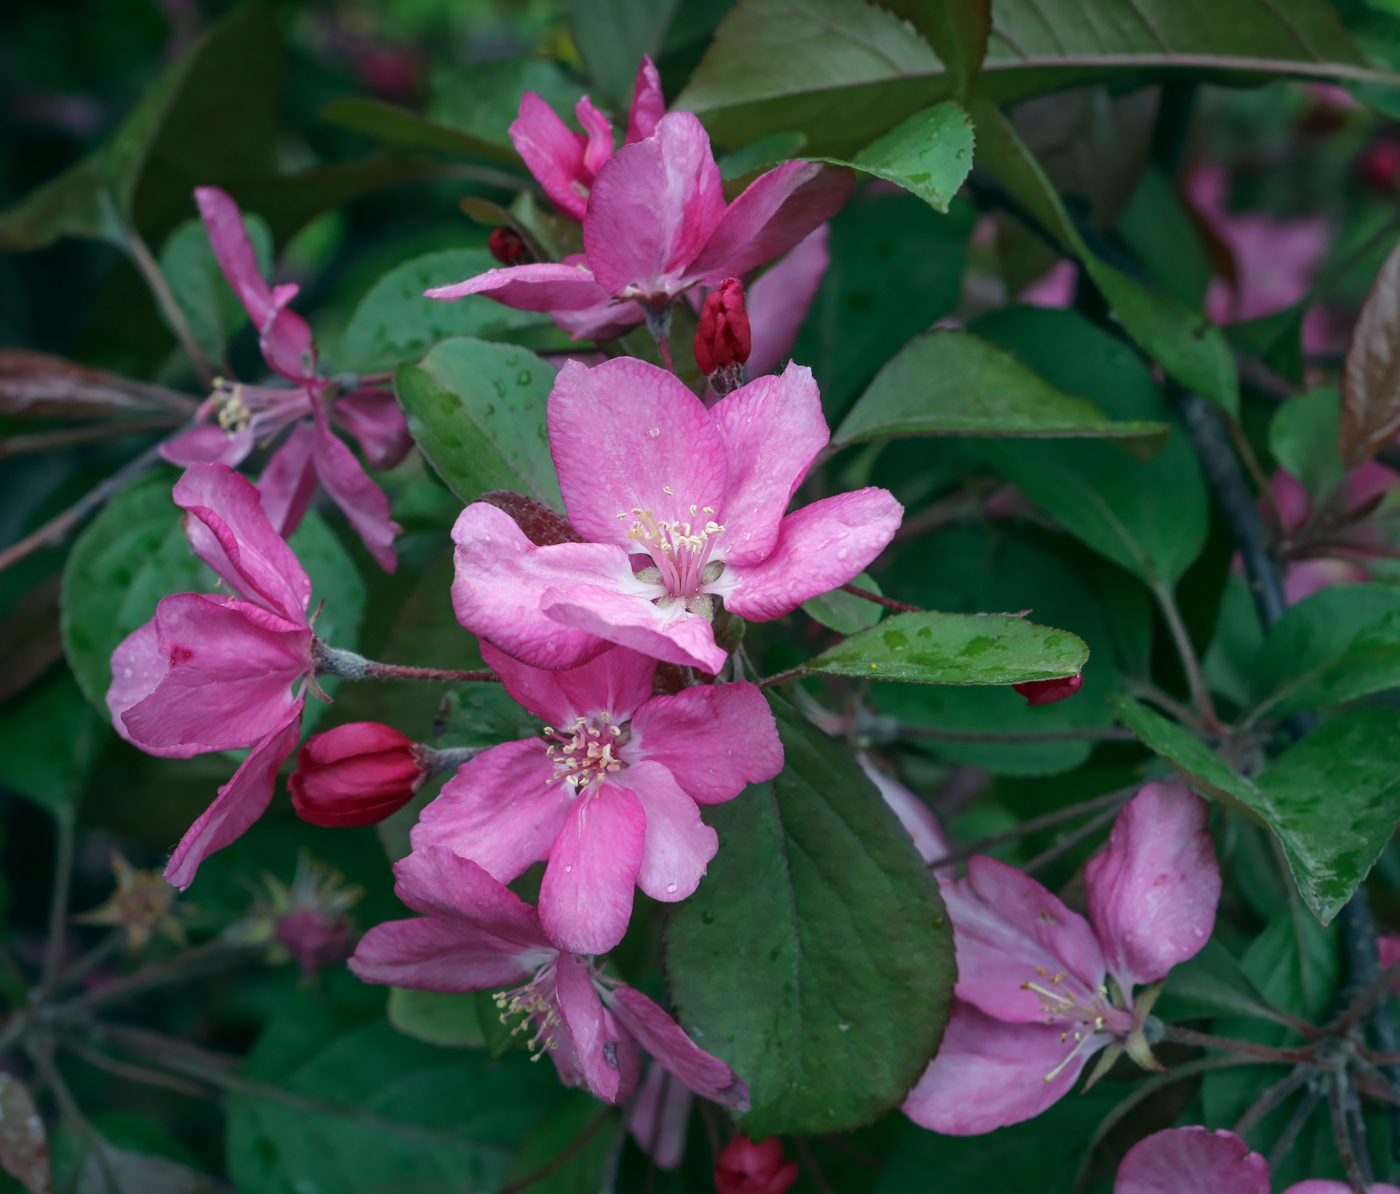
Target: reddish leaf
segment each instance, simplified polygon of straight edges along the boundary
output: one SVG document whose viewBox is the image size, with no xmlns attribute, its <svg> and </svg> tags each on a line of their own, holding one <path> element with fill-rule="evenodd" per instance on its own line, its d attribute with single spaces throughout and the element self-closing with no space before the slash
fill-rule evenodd
<svg viewBox="0 0 1400 1194">
<path fill-rule="evenodd" d="M 1384 262 L 1358 319 L 1347 354 L 1342 386 L 1343 397 L 1339 441 L 1340 454 L 1346 466 L 1352 470 L 1369 460 L 1400 433 L 1400 245 L 1396 246 Z"/>
<path fill-rule="evenodd" d="M 498 490 L 482 494 L 480 500 L 501 509 L 512 517 L 526 536 L 537 546 L 585 541 L 564 518 L 549 507 L 527 496 L 510 491 Z"/>
<path fill-rule="evenodd" d="M 52 1194 L 52 1177 L 45 1126 L 26 1087 L 13 1075 L 0 1073 L 0 1165 L 32 1194 Z"/>
<path fill-rule="evenodd" d="M 134 412 L 163 411 L 192 411 L 195 403 L 190 397 L 161 387 L 89 368 L 56 356 L 24 350 L 0 349 L 0 414 L 37 417 L 98 418 Z"/>
</svg>

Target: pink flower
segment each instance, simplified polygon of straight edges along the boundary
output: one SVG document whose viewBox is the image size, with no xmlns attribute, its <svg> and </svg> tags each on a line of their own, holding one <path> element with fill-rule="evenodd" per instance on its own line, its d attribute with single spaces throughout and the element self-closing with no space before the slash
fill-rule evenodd
<svg viewBox="0 0 1400 1194">
<path fill-rule="evenodd" d="M 428 297 L 450 300 L 481 292 L 514 309 L 548 312 L 577 339 L 603 337 L 640 322 L 644 309 L 663 319 L 674 299 L 697 284 L 714 286 L 726 278 L 739 276 L 791 250 L 842 207 L 854 180 L 849 170 L 800 161 L 786 163 L 756 179 L 732 204 L 726 204 L 707 133 L 692 112 L 674 112 L 660 118 L 651 135 L 623 147 L 601 166 L 592 184 L 583 223 L 584 252 L 557 263 L 540 263 L 492 270 L 457 284 L 426 291 Z M 624 310 L 618 304 L 641 304 Z"/>
<path fill-rule="evenodd" d="M 520 664 L 482 642 L 483 657 L 516 701 L 549 724 L 544 736 L 497 745 L 464 765 L 423 813 L 410 838 L 416 850 L 442 845 L 481 865 L 495 880 L 510 882 L 538 860 L 548 860 L 540 891 L 539 916 L 546 932 L 561 949 L 588 954 L 604 953 L 621 941 L 630 918 L 634 885 L 661 902 L 681 901 L 693 892 L 718 846 L 717 834 L 701 821 L 699 805 L 733 800 L 747 784 L 773 778 L 784 764 L 775 721 L 760 691 L 750 683 L 691 686 L 674 695 L 651 696 L 656 660 L 619 647 L 570 672 L 543 671 Z"/>
<path fill-rule="evenodd" d="M 430 774 L 425 749 L 388 725 L 370 722 L 347 723 L 311 737 L 298 753 L 298 766 L 287 781 L 295 811 L 303 820 L 325 827 L 354 827 L 380 822 L 407 803 Z"/>
<path fill-rule="evenodd" d="M 116 732 L 144 751 L 162 757 L 189 758 L 196 754 L 252 746 L 252 752 L 181 841 L 164 875 L 173 886 L 188 887 L 202 858 L 235 840 L 260 816 L 272 798 L 277 769 L 297 746 L 305 684 L 314 677 L 313 635 L 307 614 L 312 585 L 295 555 L 270 524 L 254 486 L 223 464 L 191 465 L 172 491 L 176 504 L 186 510 L 185 528 L 194 552 L 220 576 L 229 594 L 182 594 L 163 598 L 153 619 L 129 635 L 114 651 L 107 702 Z"/>
<path fill-rule="evenodd" d="M 1193 1126 L 1156 1132 L 1135 1144 L 1122 1159 L 1112 1194 L 1270 1194 L 1270 1176 L 1267 1161 L 1232 1132 Z M 1342 1181 L 1308 1180 L 1289 1187 L 1283 1194 L 1349 1194 L 1351 1187 Z M 1385 1183 L 1372 1183 L 1369 1188 L 1372 1194 L 1400 1194 L 1400 1189 Z"/>
<path fill-rule="evenodd" d="M 334 386 L 318 376 L 315 346 L 308 323 L 287 306 L 299 290 L 293 283 L 271 288 L 261 275 L 236 202 L 219 188 L 201 187 L 195 193 L 219 265 L 258 330 L 264 359 L 271 369 L 292 384 L 290 388 L 253 387 L 220 382 L 198 413 L 202 424 L 162 445 L 162 455 L 177 466 L 210 461 L 236 466 L 258 445 L 267 444 L 290 425 L 294 430 L 269 463 L 258 484 L 276 531 L 287 537 L 296 530 L 319 481 L 344 512 L 379 564 L 391 573 L 397 565 L 392 543 L 401 528 L 391 520 L 388 500 L 346 445 L 330 430 L 332 418 L 357 439 L 372 467 L 388 469 L 403 459 L 414 443 L 393 394 L 367 387 L 336 400 Z"/>
<path fill-rule="evenodd" d="M 609 120 L 592 105 L 587 95 L 579 100 L 574 110 L 585 133 L 573 133 L 539 94 L 528 91 L 522 98 L 517 119 L 509 126 L 511 139 L 524 162 L 561 214 L 583 222 L 591 189 L 600 169 L 614 155 L 613 131 Z M 637 77 L 630 110 L 626 144 L 630 145 L 652 135 L 666 108 L 658 73 L 649 56 L 644 56 Z"/>
<path fill-rule="evenodd" d="M 640 1149 L 649 1156 L 659 1169 L 678 1170 L 683 1159 L 690 1114 L 694 1103 L 694 1095 L 690 1089 L 675 1079 L 661 1066 L 652 1064 L 636 1094 L 628 1124 L 629 1130 Z"/>
<path fill-rule="evenodd" d="M 1013 689 L 1020 695 L 1026 698 L 1028 705 L 1035 706 L 1057 703 L 1070 697 L 1079 691 L 1083 683 L 1083 675 L 1043 681 L 1031 681 L 1012 685 Z"/>
<path fill-rule="evenodd" d="M 1141 1029 L 1156 996 L 1155 988 L 1134 995 L 1135 986 L 1161 981 L 1172 966 L 1197 954 L 1211 934 L 1221 886 L 1205 805 L 1179 779 L 1149 784 L 1118 815 L 1107 848 L 1086 865 L 1090 920 L 1085 920 L 1027 875 L 987 857 L 973 857 L 966 879 L 941 884 L 955 932 L 958 973 L 954 1010 L 940 1050 L 908 1097 L 903 1110 L 918 1124 L 948 1135 L 975 1135 L 1036 1116 L 1068 1092 L 1091 1055 L 1108 1046 L 1113 1058 L 1125 1050 L 1142 1065 L 1155 1066 Z"/>
<path fill-rule="evenodd" d="M 786 1161 L 780 1141 L 773 1136 L 755 1144 L 740 1134 L 731 1140 L 717 1160 L 714 1178 L 717 1194 L 784 1194 L 797 1180 L 800 1171 L 797 1163 Z"/>
<path fill-rule="evenodd" d="M 394 866 L 398 898 L 425 917 L 384 923 L 368 930 L 349 965 L 364 981 L 442 992 L 506 989 L 496 999 L 507 1015 L 523 1014 L 534 1034 L 529 1047 L 551 1057 L 565 1085 L 585 1087 L 600 1099 L 615 1103 L 629 1099 L 639 1078 L 638 1044 L 667 1071 L 700 1096 L 747 1111 L 748 1090 L 727 1065 L 698 1048 L 656 1004 L 628 986 L 601 973 L 588 959 L 552 946 L 534 907 L 525 904 L 475 863 L 440 847 L 420 848 Z"/>
<path fill-rule="evenodd" d="M 751 328 L 752 346 L 746 367 L 749 378 L 769 373 L 784 365 L 830 262 L 828 247 L 831 226 L 824 223 L 747 287 L 746 306 Z"/>
<path fill-rule="evenodd" d="M 732 613 L 752 621 L 772 620 L 855 577 L 891 541 L 903 509 L 884 489 L 868 488 L 820 500 L 788 515 L 784 512 L 813 461 L 829 439 L 816 386 L 807 368 L 791 364 L 780 377 L 762 377 L 729 394 L 709 410 L 676 377 L 650 364 L 622 357 L 591 369 L 568 361 L 554 382 L 547 413 L 551 449 L 571 525 L 587 542 L 537 547 L 497 507 L 481 502 L 464 509 L 453 530 L 457 551 L 453 601 L 461 625 L 534 667 L 573 668 L 618 643 L 669 662 L 718 673 L 727 655 L 715 642 L 711 624 L 715 597 Z"/>
</svg>

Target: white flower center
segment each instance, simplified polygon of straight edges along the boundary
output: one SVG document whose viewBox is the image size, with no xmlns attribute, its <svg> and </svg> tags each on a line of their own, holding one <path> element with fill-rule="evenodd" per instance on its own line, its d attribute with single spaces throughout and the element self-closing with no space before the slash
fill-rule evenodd
<svg viewBox="0 0 1400 1194">
<path fill-rule="evenodd" d="M 579 716 L 571 726 L 561 729 L 545 726 L 544 735 L 548 744 L 546 750 L 555 767 L 555 774 L 546 782 L 565 781 L 578 791 L 606 775 L 620 770 L 628 765 L 616 754 L 630 738 L 629 726 L 611 724 L 607 712 L 594 719 Z"/>
<path fill-rule="evenodd" d="M 658 519 L 653 511 L 634 508 L 630 514 L 634 521 L 626 536 L 638 543 L 649 555 L 657 572 L 656 582 L 664 586 L 669 597 L 689 601 L 702 595 L 702 586 L 715 580 L 722 565 L 710 566 L 710 556 L 715 545 L 714 539 L 726 529 L 714 520 L 715 510 L 711 507 L 690 505 L 690 521 Z M 617 516 L 625 521 L 630 515 L 624 511 Z"/>
</svg>

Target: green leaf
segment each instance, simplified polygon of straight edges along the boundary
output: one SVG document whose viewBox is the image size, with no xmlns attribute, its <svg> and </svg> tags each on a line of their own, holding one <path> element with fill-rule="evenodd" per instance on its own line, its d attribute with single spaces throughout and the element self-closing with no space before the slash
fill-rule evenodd
<svg viewBox="0 0 1400 1194">
<path fill-rule="evenodd" d="M 1196 458 L 1185 435 L 1175 435 L 1151 460 L 1137 461 L 1109 444 L 1088 442 L 1042 442 L 980 439 L 977 452 L 1085 544 L 1154 586 L 1173 585 L 1202 551 L 1208 528 L 1209 500 Z M 1151 376 L 1131 349 L 1075 312 L 1011 307 L 977 321 L 974 331 L 1012 351 L 1031 368 L 1060 389 L 1095 403 L 1113 417 L 1175 423 Z"/>
<path fill-rule="evenodd" d="M 1077 675 L 1089 656 L 1084 642 L 1069 632 L 1038 626 L 1011 614 L 900 613 L 848 638 L 803 665 L 811 673 L 865 677 L 869 679 L 929 684 L 984 684 L 1003 685 Z"/>
<path fill-rule="evenodd" d="M 401 1033 L 427 1043 L 441 1046 L 481 1048 L 487 1043 L 478 1007 L 480 1001 L 476 992 L 457 994 L 398 988 L 391 988 L 387 1011 L 389 1022 Z"/>
<path fill-rule="evenodd" d="M 1212 938 L 1194 957 L 1173 967 L 1168 976 L 1165 988 L 1153 1009 L 1154 1014 L 1165 1020 L 1190 1019 L 1223 1015 L 1240 1015 L 1270 1019 L 1272 1010 L 1264 996 L 1238 961 L 1217 939 Z"/>
<path fill-rule="evenodd" d="M 574 41 L 589 72 L 603 93 L 616 107 L 621 121 L 632 98 L 635 79 L 644 54 L 656 57 L 681 0 L 573 0 L 571 25 Z"/>
<path fill-rule="evenodd" d="M 1207 288 L 1214 271 L 1191 215 L 1178 195 L 1173 181 L 1156 164 L 1148 163 L 1127 206 L 1120 215 L 1114 230 L 1143 264 L 1149 274 L 1171 295 L 1191 309 L 1200 309 L 1204 304 Z"/>
<path fill-rule="evenodd" d="M 417 365 L 402 365 L 396 373 L 396 387 L 411 431 L 421 450 L 445 482 L 464 503 L 474 502 L 482 493 L 503 488 L 524 494 L 562 511 L 562 499 L 548 444 L 545 411 L 555 371 L 547 362 L 524 348 L 456 337 L 441 343 Z"/>
<path fill-rule="evenodd" d="M 434 122 L 495 144 L 517 161 L 509 133 L 509 126 L 517 118 L 522 97 L 527 91 L 540 95 L 570 127 L 578 128 L 573 108 L 585 90 L 558 65 L 532 53 L 475 64 L 470 69 L 450 72 L 434 81 L 434 93 L 427 113 Z"/>
<path fill-rule="evenodd" d="M 1045 438 L 1076 437 L 1115 437 L 1139 457 L 1150 456 L 1164 445 L 1169 429 L 1167 424 L 1142 420 L 1112 420 L 1090 402 L 1061 392 L 1008 352 L 968 332 L 938 329 L 915 338 L 881 370 L 832 437 L 838 447 L 882 436 L 975 436 Z"/>
<path fill-rule="evenodd" d="M 780 700 L 772 702 L 786 753 L 785 769 L 772 784 L 753 785 L 732 802 L 705 811 L 721 836 L 720 850 L 695 895 L 672 909 L 667 932 L 667 969 L 681 1024 L 700 1046 L 725 1059 L 748 1084 L 753 1109 L 739 1121 L 747 1136 L 839 1131 L 866 1123 L 901 1103 L 937 1046 L 950 1005 L 954 973 L 951 928 L 929 873 L 886 804 L 849 755 Z"/>
<path fill-rule="evenodd" d="M 936 27 L 932 4 L 899 0 L 879 8 L 862 0 L 742 0 L 719 26 L 713 42 L 675 105 L 699 113 L 719 144 L 734 147 L 778 131 L 806 133 L 816 153 L 850 154 L 916 111 L 955 93 L 976 54 L 976 11 L 962 14 L 972 28 L 954 34 L 959 49 Z M 1155 0 L 1145 9 L 1129 0 L 995 0 L 990 37 L 975 90 L 978 96 L 998 104 L 1105 78 L 1172 78 L 1186 68 L 1201 76 L 1227 81 L 1285 74 L 1341 80 L 1395 80 L 1391 74 L 1371 67 L 1325 0 L 1276 0 L 1265 6 L 1250 0 L 1222 0 L 1207 7 L 1186 7 Z M 931 15 L 920 22 L 936 49 L 886 8 Z"/>
<path fill-rule="evenodd" d="M 1400 589 L 1387 585 L 1352 585 L 1327 588 L 1289 607 L 1264 641 L 1254 672 L 1255 693 L 1260 702 L 1253 714 L 1274 716 L 1336 704 L 1400 685 Z"/>
<path fill-rule="evenodd" d="M 973 129 L 967 112 L 957 103 L 946 101 L 911 116 L 890 132 L 879 138 L 848 161 L 838 158 L 825 158 L 821 160 L 847 165 L 900 186 L 921 198 L 939 212 L 946 213 L 953 198 L 971 171 L 973 160 Z"/>
<path fill-rule="evenodd" d="M 320 608 L 316 623 L 316 634 L 333 645 L 353 650 L 358 644 L 359 629 L 366 609 L 366 588 L 351 555 L 315 508 L 308 510 L 301 524 L 287 541 L 310 578 L 312 590 L 309 612 L 313 614 Z"/>
<path fill-rule="evenodd" d="M 828 422 L 835 426 L 881 367 L 911 338 L 954 310 L 960 298 L 963 267 L 975 214 L 969 205 L 956 203 L 948 216 L 938 216 L 923 202 L 908 194 L 857 195 L 831 220 L 830 262 L 792 353 L 793 359 L 811 365 L 820 388 Z"/>
<path fill-rule="evenodd" d="M 850 635 L 875 625 L 884 613 L 884 607 L 853 594 L 837 589 L 804 602 L 802 609 L 817 622 L 844 635 Z M 848 583 L 883 596 L 877 583 L 867 573 L 863 572 Z"/>
<path fill-rule="evenodd" d="M 61 606 L 61 626 L 65 649 L 79 687 L 92 705 L 107 718 L 105 696 L 111 680 L 110 656 L 122 640 L 154 615 L 157 602 L 170 593 L 211 590 L 215 577 L 189 550 L 170 491 L 179 474 L 163 466 L 128 486 L 110 501 L 75 541 L 65 568 Z"/>
<path fill-rule="evenodd" d="M 548 315 L 514 311 L 480 294 L 449 302 L 424 298 L 425 289 L 460 281 L 497 267 L 499 263 L 484 249 L 447 249 L 403 261 L 379 279 L 361 301 L 342 336 L 337 369 L 356 372 L 391 370 L 403 363 L 419 360 L 440 342 L 451 337 L 469 336 L 484 340 L 506 339 L 522 329 L 554 326 Z"/>
<path fill-rule="evenodd" d="M 989 102 L 979 100 L 972 105 L 978 140 L 978 160 L 1083 264 L 1129 335 L 1173 377 L 1219 404 L 1232 415 L 1238 413 L 1239 395 L 1232 351 L 1223 333 L 1198 311 L 1192 311 L 1163 290 L 1152 289 L 1105 262 L 1089 249 L 1048 177 L 1003 113 Z"/>
<path fill-rule="evenodd" d="M 608 1187 L 605 1180 L 617 1133 L 617 1114 L 583 1091 L 573 1091 L 563 1104 L 537 1124 L 517 1154 L 505 1177 L 509 1183 L 525 1181 L 569 1149 L 567 1163 L 558 1166 L 540 1180 L 531 1182 L 528 1188 L 532 1194 L 595 1194 Z M 590 1135 L 580 1148 L 575 1144 L 586 1132 Z"/>
<path fill-rule="evenodd" d="M 992 0 L 878 0 L 879 7 L 888 9 L 908 21 L 930 44 L 945 67 L 954 95 L 963 100 L 969 95 L 988 50 L 988 42 L 992 27 Z"/>
<path fill-rule="evenodd" d="M 1317 729 L 1277 758 L 1256 780 L 1271 809 L 1270 824 L 1282 843 L 1301 895 L 1322 923 L 1327 925 L 1360 885 L 1391 838 L 1400 819 L 1400 776 L 1394 763 L 1400 756 L 1400 711 L 1381 708 L 1352 709 Z"/>
<path fill-rule="evenodd" d="M 1341 460 L 1338 443 L 1341 414 L 1341 395 L 1334 386 L 1321 386 L 1290 398 L 1277 409 L 1269 426 L 1269 449 L 1280 465 L 1300 481 L 1315 501 L 1327 496 L 1344 479 L 1346 472 Z"/>
<path fill-rule="evenodd" d="M 56 814 L 79 799 L 104 736 L 101 722 L 89 706 L 67 668 L 56 668 L 17 698 L 0 705 L 0 756 L 5 760 L 3 784 Z"/>
<path fill-rule="evenodd" d="M 750 143 L 718 159 L 721 178 L 726 182 L 742 178 L 800 156 L 807 139 L 804 134 L 776 133 Z"/>
<path fill-rule="evenodd" d="M 1116 715 L 1145 745 L 1179 770 L 1196 790 L 1229 806 L 1239 808 L 1254 820 L 1267 819 L 1265 803 L 1253 783 L 1233 770 L 1218 754 L 1183 727 L 1168 720 L 1148 706 L 1121 694 L 1116 694 L 1110 699 Z"/>
<path fill-rule="evenodd" d="M 502 144 L 431 119 L 411 110 L 381 100 L 361 97 L 348 97 L 331 101 L 320 113 L 321 120 L 368 136 L 382 144 L 406 150 L 425 150 L 457 156 L 482 159 L 520 168 L 520 157 L 509 144 Z"/>
<path fill-rule="evenodd" d="M 247 322 L 247 313 L 227 282 L 215 257 L 203 221 L 196 219 L 181 224 L 171 234 L 160 251 L 158 262 L 177 303 L 185 315 L 196 343 L 207 361 L 223 361 L 231 335 Z M 264 277 L 271 277 L 273 253 L 272 235 L 265 222 L 256 215 L 244 216 L 244 225 Z"/>
</svg>

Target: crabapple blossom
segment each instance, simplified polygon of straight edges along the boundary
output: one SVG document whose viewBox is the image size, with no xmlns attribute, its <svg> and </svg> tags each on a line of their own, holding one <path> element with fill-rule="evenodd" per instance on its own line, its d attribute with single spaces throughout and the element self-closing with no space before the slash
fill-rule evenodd
<svg viewBox="0 0 1400 1194">
<path fill-rule="evenodd" d="M 574 111 L 585 132 L 576 133 L 569 129 L 544 99 L 536 92 L 526 92 L 521 100 L 517 118 L 509 128 L 510 138 L 525 164 L 560 213 L 581 223 L 585 216 L 591 188 L 602 166 L 613 156 L 613 130 L 607 118 L 593 106 L 587 95 L 579 100 Z M 626 144 L 630 145 L 652 135 L 666 108 L 658 72 L 649 56 L 644 56 L 638 71 L 630 109 Z"/>
<path fill-rule="evenodd" d="M 745 308 L 744 286 L 736 279 L 727 279 L 706 296 L 700 314 L 694 345 L 695 360 L 700 371 L 705 374 L 716 394 L 722 397 L 743 384 L 743 365 L 750 355 L 752 340 L 750 324 Z"/>
<path fill-rule="evenodd" d="M 736 1135 L 718 1157 L 714 1177 L 717 1194 L 784 1194 L 797 1180 L 800 1171 L 797 1163 L 786 1161 L 781 1143 L 775 1136 L 756 1143 L 752 1142 L 742 1135 Z"/>
<path fill-rule="evenodd" d="M 426 291 L 427 297 L 449 301 L 481 292 L 517 310 L 548 312 L 577 340 L 614 336 L 647 316 L 665 323 L 671 302 L 695 285 L 712 286 L 774 260 L 796 246 L 840 209 L 854 184 L 850 170 L 810 162 L 790 161 L 760 176 L 727 205 L 707 132 L 692 112 L 674 112 L 660 118 L 652 134 L 625 146 L 603 163 L 591 185 L 583 225 L 584 252 L 557 262 L 494 269 L 459 283 Z"/>
<path fill-rule="evenodd" d="M 830 439 L 810 369 L 793 364 L 780 376 L 758 378 L 708 408 L 675 376 L 642 361 L 623 358 L 589 369 L 576 362 L 565 363 L 550 394 L 547 415 L 550 444 L 569 521 L 586 542 L 535 547 L 506 513 L 485 502 L 467 506 L 455 524 L 456 572 L 452 598 L 460 624 L 532 667 L 574 668 L 617 642 L 667 662 L 718 672 L 728 656 L 715 640 L 711 622 L 717 597 L 732 614 L 754 621 L 769 621 L 854 578 L 890 543 L 903 509 L 886 490 L 873 487 L 822 499 L 790 514 L 785 511 L 814 460 Z"/>
<path fill-rule="evenodd" d="M 398 898 L 423 917 L 380 924 L 365 933 L 349 966 L 363 981 L 441 992 L 498 990 L 497 1002 L 507 1016 L 524 1016 L 517 1031 L 532 1030 L 531 1050 L 550 1057 L 565 1085 L 587 1087 L 596 1097 L 615 1103 L 628 1099 L 636 1088 L 640 1069 L 638 1044 L 667 1071 L 695 1093 L 740 1110 L 748 1110 L 748 1090 L 727 1065 L 697 1047 L 665 1012 L 644 995 L 602 973 L 589 959 L 557 948 L 545 933 L 535 908 L 526 904 L 475 863 L 439 846 L 421 847 L 394 866 Z"/>
<path fill-rule="evenodd" d="M 559 948 L 589 955 L 608 951 L 622 939 L 630 919 L 634 884 L 658 901 L 675 902 L 692 894 L 718 847 L 717 834 L 701 820 L 699 806 L 732 800 L 747 784 L 772 778 L 783 768 L 783 753 L 772 714 L 760 691 L 750 683 L 693 686 L 673 695 L 651 696 L 656 660 L 620 646 L 569 672 L 529 668 L 482 642 L 482 656 L 517 702 L 549 724 L 543 736 L 506 743 L 485 751 L 463 766 L 422 814 L 410 837 L 415 851 L 440 845 L 476 862 L 498 881 L 509 882 L 538 860 L 548 860 L 539 895 L 539 921 Z"/>
<path fill-rule="evenodd" d="M 976 1135 L 1036 1116 L 1068 1092 L 1091 1055 L 1108 1047 L 1101 1070 L 1125 1050 L 1141 1065 L 1156 1067 L 1142 1029 L 1159 988 L 1134 989 L 1164 979 L 1171 967 L 1197 954 L 1212 933 L 1221 884 L 1205 804 L 1178 779 L 1148 784 L 1126 805 L 1115 821 L 1107 848 L 1087 863 L 1088 921 L 1028 876 L 992 858 L 973 857 L 966 879 L 940 882 L 953 926 L 958 969 L 954 1008 L 941 1048 L 903 1106 L 918 1124 L 948 1135 Z"/>
<path fill-rule="evenodd" d="M 333 419 L 356 438 L 373 468 L 393 468 L 414 444 L 394 395 L 370 386 L 338 398 L 336 385 L 318 376 L 315 344 L 306 321 L 287 306 L 299 289 L 294 283 L 270 287 L 261 274 L 237 204 L 221 189 L 201 186 L 195 193 L 216 259 L 257 330 L 267 366 L 291 384 L 289 388 L 246 386 L 221 380 L 197 414 L 199 425 L 161 446 L 162 455 L 177 466 L 209 461 L 238 466 L 257 445 L 267 444 L 290 425 L 292 432 L 267 465 L 258 485 L 274 527 L 285 537 L 294 532 L 310 503 L 318 480 L 344 513 L 378 563 L 390 572 L 397 566 L 392 541 L 401 528 L 391 520 L 388 500 L 330 425 Z"/>
<path fill-rule="evenodd" d="M 116 732 L 144 751 L 162 757 L 188 758 L 200 753 L 252 746 L 251 753 L 180 842 L 164 874 L 171 885 L 187 888 L 202 858 L 235 840 L 260 816 L 272 798 L 276 771 L 297 745 L 306 684 L 314 680 L 313 634 L 307 614 L 312 584 L 293 551 L 274 530 L 252 484 L 223 464 L 191 464 L 172 492 L 177 505 L 186 510 L 185 528 L 195 554 L 218 574 L 228 594 L 179 594 L 162 599 L 153 618 L 126 638 L 112 654 L 112 680 L 106 699 Z"/>
<path fill-rule="evenodd" d="M 298 768 L 288 779 L 294 809 L 302 819 L 325 827 L 344 827 L 371 824 L 382 820 L 409 801 L 430 773 L 424 753 L 411 739 L 389 726 L 370 722 L 344 724 L 311 737 L 298 753 Z"/>
</svg>

